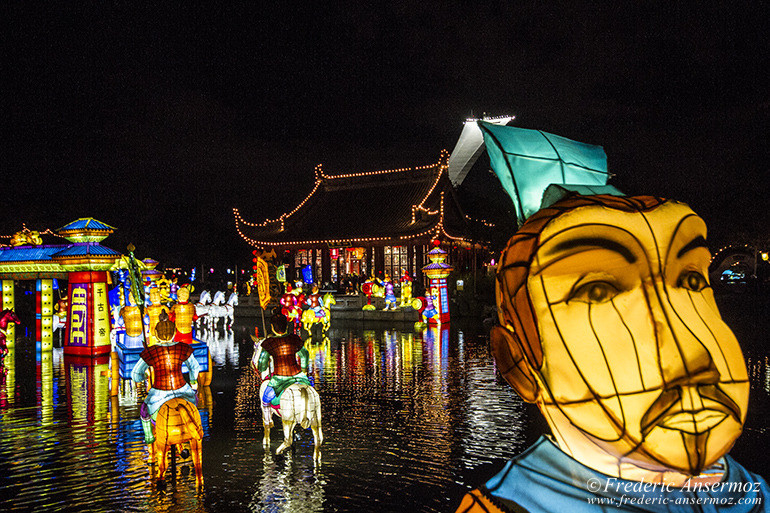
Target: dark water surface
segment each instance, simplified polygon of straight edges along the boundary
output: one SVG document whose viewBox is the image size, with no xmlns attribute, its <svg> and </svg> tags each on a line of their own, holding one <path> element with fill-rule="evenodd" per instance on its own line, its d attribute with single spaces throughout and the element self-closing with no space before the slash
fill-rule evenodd
<svg viewBox="0 0 770 513">
<path fill-rule="evenodd" d="M 316 385 L 322 400 L 324 440 L 321 465 L 313 466 L 311 431 L 298 429 L 294 452 L 280 457 L 273 454 L 283 438 L 278 425 L 273 429 L 270 453 L 263 449 L 257 378 L 248 366 L 253 350 L 249 335 L 258 319 L 236 318 L 235 329 L 207 335 L 216 367 L 212 386 L 199 393 L 199 407 L 204 424 L 203 463 L 205 486 L 197 492 L 189 461 L 179 464 L 175 479 L 168 475 L 164 489 L 152 483 L 138 414 L 144 388 L 125 387 L 120 396 L 110 399 L 108 362 L 74 361 L 63 357 L 60 348 L 42 356 L 35 353 L 34 334 L 17 329 L 17 345 L 9 357 L 9 372 L 0 388 L 0 511 L 269 511 L 454 511 L 463 493 L 489 478 L 510 458 L 535 440 L 546 427 L 534 408 L 523 403 L 495 374 L 486 336 L 478 320 L 455 321 L 448 330 L 416 333 L 411 325 L 370 324 L 336 321 L 325 339 L 308 339 Z M 767 477 L 769 466 L 766 454 L 767 415 L 770 410 L 770 353 L 766 342 L 768 301 L 745 295 L 720 298 L 723 314 L 744 346 L 752 385 L 751 405 L 745 431 L 732 454 L 748 468 Z"/>
</svg>

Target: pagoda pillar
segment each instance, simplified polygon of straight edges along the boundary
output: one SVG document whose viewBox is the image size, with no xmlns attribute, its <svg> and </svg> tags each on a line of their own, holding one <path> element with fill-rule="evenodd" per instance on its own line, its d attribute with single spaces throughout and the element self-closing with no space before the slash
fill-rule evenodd
<svg viewBox="0 0 770 513">
<path fill-rule="evenodd" d="M 291 249 L 289 253 L 289 261 L 287 266 L 286 279 L 287 282 L 292 283 L 294 282 L 296 277 L 295 275 L 296 271 L 295 270 L 296 250 Z M 283 290 L 280 292 L 284 292 Z"/>
<path fill-rule="evenodd" d="M 331 250 L 327 248 L 320 249 L 321 253 L 321 283 L 331 282 Z"/>
<path fill-rule="evenodd" d="M 2 280 L 2 304 L 1 302 L 2 309 L 15 309 L 15 284 L 14 280 Z M 15 346 L 15 323 L 9 323 L 6 328 L 6 346 L 10 348 Z"/>
<path fill-rule="evenodd" d="M 376 277 L 384 277 L 385 264 L 384 257 L 384 246 L 375 246 L 374 249 L 374 272 L 371 274 Z M 379 273 L 379 276 L 376 274 Z"/>
<path fill-rule="evenodd" d="M 414 250 L 415 247 L 414 244 L 409 244 L 407 247 L 407 272 L 410 277 L 414 278 L 414 266 L 413 262 L 415 253 Z"/>
<path fill-rule="evenodd" d="M 36 350 L 49 351 L 53 349 L 53 279 L 37 279 L 35 288 L 36 310 L 35 316 L 36 322 Z"/>
<path fill-rule="evenodd" d="M 373 247 L 370 246 L 366 248 L 366 276 L 374 276 L 373 257 Z"/>
</svg>

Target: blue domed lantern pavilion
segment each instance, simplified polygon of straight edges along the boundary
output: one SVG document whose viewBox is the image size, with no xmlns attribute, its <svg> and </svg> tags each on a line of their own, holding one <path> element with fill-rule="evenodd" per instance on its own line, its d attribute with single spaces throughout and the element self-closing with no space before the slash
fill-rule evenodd
<svg viewBox="0 0 770 513">
<path fill-rule="evenodd" d="M 36 341 L 38 350 L 49 351 L 53 348 L 53 321 L 54 309 L 53 292 L 60 279 L 69 281 L 68 293 L 67 326 L 63 352 L 68 355 L 97 356 L 109 354 L 111 349 L 109 305 L 107 295 L 108 271 L 122 255 L 100 243 L 116 229 L 93 218 L 81 218 L 66 225 L 51 233 L 67 240 L 69 244 L 58 244 L 44 245 L 36 232 L 28 232 L 37 236 L 13 237 L 11 247 L 0 247 L 0 277 L 3 287 L 2 308 L 15 308 L 14 294 L 16 281 L 35 280 L 36 306 Z"/>
</svg>

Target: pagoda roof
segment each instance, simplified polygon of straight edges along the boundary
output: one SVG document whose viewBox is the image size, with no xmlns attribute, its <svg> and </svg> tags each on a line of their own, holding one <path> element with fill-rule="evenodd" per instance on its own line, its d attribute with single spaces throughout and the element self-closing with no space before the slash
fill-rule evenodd
<svg viewBox="0 0 770 513">
<path fill-rule="evenodd" d="M 81 230 L 104 231 L 115 231 L 115 228 L 93 218 L 80 218 L 63 226 L 56 231 L 60 232 L 65 231 Z"/>
<path fill-rule="evenodd" d="M 111 257 L 109 256 L 120 257 L 120 253 L 107 247 L 101 245 L 95 242 L 86 242 L 84 243 L 74 243 L 51 256 L 55 258 L 60 257 L 86 256 Z"/>
<path fill-rule="evenodd" d="M 294 208 L 276 218 L 257 223 L 249 222 L 243 219 L 238 209 L 234 209 L 236 229 L 244 240 L 254 247 L 284 246 L 351 245 L 404 242 L 417 238 L 449 237 L 461 239 L 467 231 L 467 222 L 453 197 L 448 176 L 448 154 L 442 152 L 442 158 L 438 163 L 426 166 L 370 172 L 331 175 L 324 173 L 320 166 L 316 167 L 316 178 L 314 187 L 307 197 Z"/>
<path fill-rule="evenodd" d="M 27 246 L 5 247 L 0 247 L 0 262 L 17 262 L 40 261 L 50 260 L 53 255 L 61 251 L 63 247 L 62 245 L 40 245 L 36 246 Z"/>
</svg>

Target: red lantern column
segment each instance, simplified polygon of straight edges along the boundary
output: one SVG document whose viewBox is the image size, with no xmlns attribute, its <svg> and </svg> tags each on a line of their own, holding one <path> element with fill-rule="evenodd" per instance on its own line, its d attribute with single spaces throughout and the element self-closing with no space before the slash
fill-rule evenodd
<svg viewBox="0 0 770 513">
<path fill-rule="evenodd" d="M 108 355 L 111 351 L 109 309 L 107 291 L 108 274 L 104 271 L 69 272 L 69 309 L 68 316 L 69 320 L 64 349 L 64 353 L 68 355 L 87 356 Z"/>
</svg>

